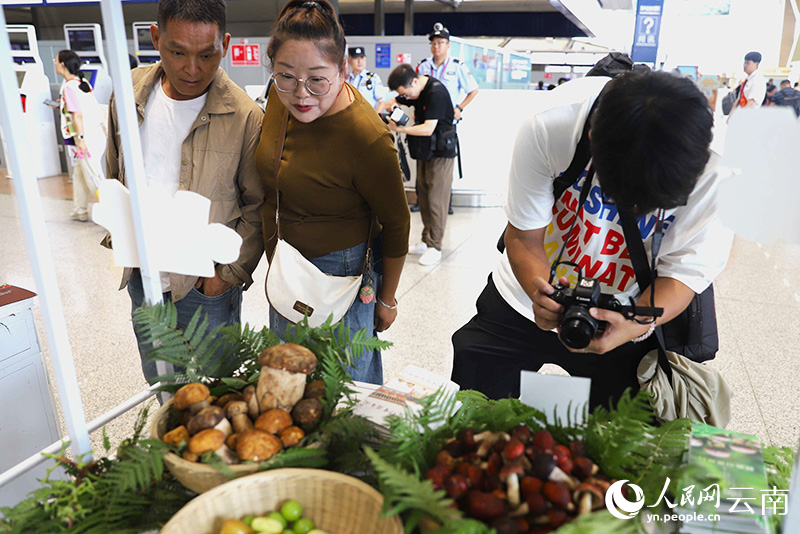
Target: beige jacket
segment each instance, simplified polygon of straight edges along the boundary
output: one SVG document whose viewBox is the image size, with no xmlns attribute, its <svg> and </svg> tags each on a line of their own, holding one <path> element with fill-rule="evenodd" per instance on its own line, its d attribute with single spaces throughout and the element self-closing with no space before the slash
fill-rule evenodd
<svg viewBox="0 0 800 534">
<path fill-rule="evenodd" d="M 243 240 L 239 258 L 235 263 L 218 267 L 218 272 L 224 281 L 247 288 L 252 284 L 252 275 L 264 251 L 261 230 L 260 210 L 264 202 L 264 190 L 255 166 L 255 152 L 259 142 L 263 113 L 260 107 L 219 68 L 211 85 L 206 102 L 181 147 L 182 163 L 179 189 L 197 192 L 211 200 L 209 223 L 221 223 L 236 230 Z M 155 82 L 160 81 L 163 71 L 159 62 L 151 66 L 137 68 L 132 71 L 133 84 L 139 125 L 144 121 L 147 101 Z M 120 141 L 113 96 L 109 106 L 109 133 L 107 151 L 107 177 L 125 182 L 125 169 L 120 157 Z M 199 277 L 171 274 L 170 281 L 173 300 L 181 300 L 197 282 Z M 125 268 L 120 289 L 127 285 L 132 269 Z M 103 244 L 110 247 L 110 239 L 107 235 Z"/>
</svg>

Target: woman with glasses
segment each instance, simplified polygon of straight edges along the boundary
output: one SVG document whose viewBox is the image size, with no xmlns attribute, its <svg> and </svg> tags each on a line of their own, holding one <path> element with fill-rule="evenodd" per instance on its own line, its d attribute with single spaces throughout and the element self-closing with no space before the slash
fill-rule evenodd
<svg viewBox="0 0 800 534">
<path fill-rule="evenodd" d="M 332 7 L 326 0 L 309 1 L 292 0 L 283 9 L 273 31 L 267 53 L 273 71 L 256 163 L 265 185 L 266 201 L 262 219 L 267 256 L 271 257 L 277 241 L 276 211 L 280 211 L 280 236 L 324 273 L 336 276 L 356 276 L 362 273 L 370 239 L 380 234 L 382 238 L 382 255 L 372 246 L 372 258 L 380 261 L 382 276 L 370 265 L 366 271 L 359 295 L 343 319 L 352 332 L 365 327 L 380 332 L 390 327 L 397 315 L 396 291 L 407 252 L 410 218 L 392 135 L 371 106 L 358 91 L 345 82 L 345 35 Z M 380 384 L 383 380 L 380 352 L 361 355 L 347 371 L 357 380 Z M 270 306 L 270 329 L 282 336 L 290 323 Z"/>
</svg>

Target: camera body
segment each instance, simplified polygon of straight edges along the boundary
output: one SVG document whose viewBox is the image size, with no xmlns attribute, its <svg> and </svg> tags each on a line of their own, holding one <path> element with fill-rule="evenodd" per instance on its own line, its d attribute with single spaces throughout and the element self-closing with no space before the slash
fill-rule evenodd
<svg viewBox="0 0 800 534">
<path fill-rule="evenodd" d="M 388 123 L 388 120 L 392 120 L 396 124 L 399 126 L 406 126 L 409 121 L 409 116 L 404 113 L 401 108 L 395 108 L 389 113 L 381 113 L 380 115 L 384 122 Z"/>
<path fill-rule="evenodd" d="M 557 284 L 553 285 L 555 292 L 549 297 L 566 308 L 560 326 L 560 338 L 565 345 L 574 349 L 581 349 L 586 348 L 594 337 L 605 325 L 605 321 L 600 321 L 592 317 L 589 312 L 589 308 L 598 308 L 621 312 L 623 307 L 613 296 L 601 293 L 601 285 L 597 280 L 590 278 L 581 278 L 575 288 L 567 287 Z"/>
</svg>

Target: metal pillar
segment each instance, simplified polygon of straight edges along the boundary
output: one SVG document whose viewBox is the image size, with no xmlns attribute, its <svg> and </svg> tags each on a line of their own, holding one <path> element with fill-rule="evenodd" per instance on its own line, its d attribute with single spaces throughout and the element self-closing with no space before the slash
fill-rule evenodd
<svg viewBox="0 0 800 534">
<path fill-rule="evenodd" d="M 414 9 L 413 0 L 405 0 L 404 13 L 404 35 L 414 35 Z"/>
<path fill-rule="evenodd" d="M 16 79 L 13 69 L 12 56 L 4 12 L 0 9 L 0 90 L 0 123 L 8 151 L 8 169 L 12 175 L 30 261 L 41 306 L 47 341 L 64 417 L 73 453 L 76 457 L 92 451 L 64 316 L 64 312 L 56 277 L 49 239 L 46 228 L 42 204 L 32 160 L 26 147 L 26 132 L 18 126 L 25 124 L 18 87 L 13 83 Z M 28 102 L 28 106 L 45 105 L 39 102 Z"/>
<path fill-rule="evenodd" d="M 374 0 L 374 36 L 385 36 L 385 7 L 384 0 Z"/>
</svg>

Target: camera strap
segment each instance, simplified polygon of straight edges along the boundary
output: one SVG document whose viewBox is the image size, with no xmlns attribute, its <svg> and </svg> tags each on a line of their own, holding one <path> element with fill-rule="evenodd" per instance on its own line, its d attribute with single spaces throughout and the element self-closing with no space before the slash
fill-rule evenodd
<svg viewBox="0 0 800 534">
<path fill-rule="evenodd" d="M 576 210 L 575 216 L 568 232 L 566 233 L 557 258 L 552 264 L 548 283 L 552 285 L 552 283 L 556 276 L 556 272 L 558 265 L 562 263 L 561 261 L 565 248 L 566 244 L 570 237 L 573 231 L 581 211 L 582 211 L 590 190 L 594 174 L 593 166 L 590 166 L 585 180 L 582 186 Z"/>
<path fill-rule="evenodd" d="M 651 265 L 648 267 L 646 252 L 636 220 L 632 212 L 626 208 L 618 207 L 619 216 L 629 254 L 639 287 L 642 294 L 656 279 L 655 266 L 663 234 L 663 225 L 665 216 L 663 208 L 658 211 L 658 219 L 652 239 L 652 256 Z M 672 382 L 672 369 L 666 355 L 666 347 L 662 329 L 659 325 L 654 331 L 658 340 L 658 362 L 668 379 Z M 655 285 L 651 292 L 651 305 L 654 305 Z"/>
</svg>

